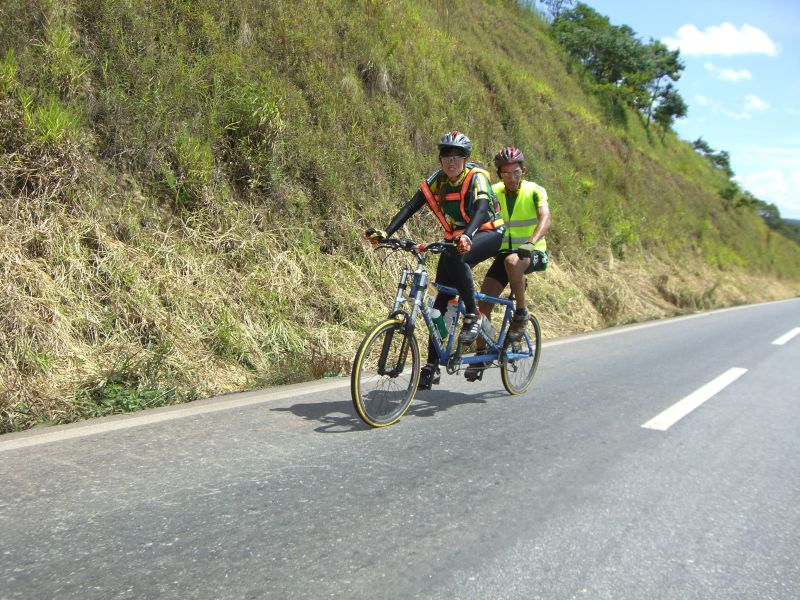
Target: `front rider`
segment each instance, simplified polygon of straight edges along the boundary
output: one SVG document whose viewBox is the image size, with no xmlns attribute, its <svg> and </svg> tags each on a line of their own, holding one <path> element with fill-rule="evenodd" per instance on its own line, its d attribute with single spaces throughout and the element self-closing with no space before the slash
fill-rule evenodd
<svg viewBox="0 0 800 600">
<path fill-rule="evenodd" d="M 467 136 L 460 131 L 454 130 L 445 134 L 438 143 L 440 167 L 423 182 L 421 187 L 393 218 L 384 231 L 366 230 L 370 241 L 376 243 L 392 235 L 414 214 L 427 204 L 444 229 L 444 240 L 456 242 L 456 248 L 449 248 L 440 256 L 435 277 L 437 283 L 456 288 L 465 306 L 466 313 L 458 341 L 465 345 L 474 342 L 480 329 L 480 317 L 475 300 L 472 268 L 480 262 L 496 255 L 503 238 L 503 225 L 487 172 L 468 160 L 472 150 L 472 144 Z M 424 390 L 439 382 L 438 358 L 433 342 L 429 341 L 428 363 L 422 367 L 418 389 Z M 444 313 L 452 296 L 439 293 L 433 307 Z"/>
</svg>

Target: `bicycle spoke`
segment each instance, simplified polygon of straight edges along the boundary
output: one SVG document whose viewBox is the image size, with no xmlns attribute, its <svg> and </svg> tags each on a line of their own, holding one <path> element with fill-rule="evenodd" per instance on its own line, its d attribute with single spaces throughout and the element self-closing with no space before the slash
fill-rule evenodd
<svg viewBox="0 0 800 600">
<path fill-rule="evenodd" d="M 520 341 L 512 342 L 507 339 L 505 346 L 508 355 L 523 355 L 517 358 L 510 359 L 501 369 L 501 375 L 504 386 L 510 394 L 515 395 L 525 392 L 531 384 L 537 368 L 541 350 L 541 333 L 539 323 L 532 314 L 530 320 L 531 328 Z"/>
<path fill-rule="evenodd" d="M 380 324 L 367 335 L 358 353 L 354 364 L 351 383 L 353 401 L 359 414 L 364 421 L 373 426 L 387 426 L 400 418 L 411 402 L 415 391 L 419 374 L 419 352 L 415 337 L 407 337 L 399 330 L 400 325 L 397 321 L 391 320 Z"/>
</svg>

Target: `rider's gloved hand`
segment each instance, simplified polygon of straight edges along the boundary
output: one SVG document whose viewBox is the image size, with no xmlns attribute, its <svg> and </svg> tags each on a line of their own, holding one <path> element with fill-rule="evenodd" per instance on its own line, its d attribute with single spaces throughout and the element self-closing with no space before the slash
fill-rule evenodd
<svg viewBox="0 0 800 600">
<path fill-rule="evenodd" d="M 521 258 L 530 258 L 534 250 L 534 244 L 530 242 L 526 242 L 518 247 L 516 251 L 520 259 Z"/>
<path fill-rule="evenodd" d="M 463 255 L 470 251 L 472 244 L 471 238 L 465 234 L 461 234 L 456 240 L 456 247 L 458 252 Z"/>
<path fill-rule="evenodd" d="M 378 230 L 370 228 L 365 231 L 366 238 L 374 245 L 386 240 L 389 236 L 386 232 L 382 230 Z"/>
</svg>

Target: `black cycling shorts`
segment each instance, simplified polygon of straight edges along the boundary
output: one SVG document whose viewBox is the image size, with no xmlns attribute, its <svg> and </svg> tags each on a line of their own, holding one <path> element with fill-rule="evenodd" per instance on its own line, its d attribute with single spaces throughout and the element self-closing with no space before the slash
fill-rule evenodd
<svg viewBox="0 0 800 600">
<path fill-rule="evenodd" d="M 508 283 L 508 277 L 504 263 L 505 258 L 508 254 L 508 251 L 500 254 L 496 257 L 486 273 L 486 277 L 490 277 L 498 281 L 504 288 Z M 530 254 L 531 262 L 528 268 L 526 269 L 525 274 L 531 273 L 535 271 L 543 271 L 547 268 L 548 262 L 548 256 L 546 252 L 535 250 Z"/>
</svg>

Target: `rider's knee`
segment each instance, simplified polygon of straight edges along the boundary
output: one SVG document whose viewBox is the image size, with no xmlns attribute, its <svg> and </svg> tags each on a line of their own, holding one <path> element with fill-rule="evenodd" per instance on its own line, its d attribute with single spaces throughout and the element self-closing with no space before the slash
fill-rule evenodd
<svg viewBox="0 0 800 600">
<path fill-rule="evenodd" d="M 530 258 L 521 258 L 516 254 L 510 254 L 505 260 L 506 271 L 510 278 L 518 278 L 524 276 L 525 272 L 530 264 Z"/>
</svg>

